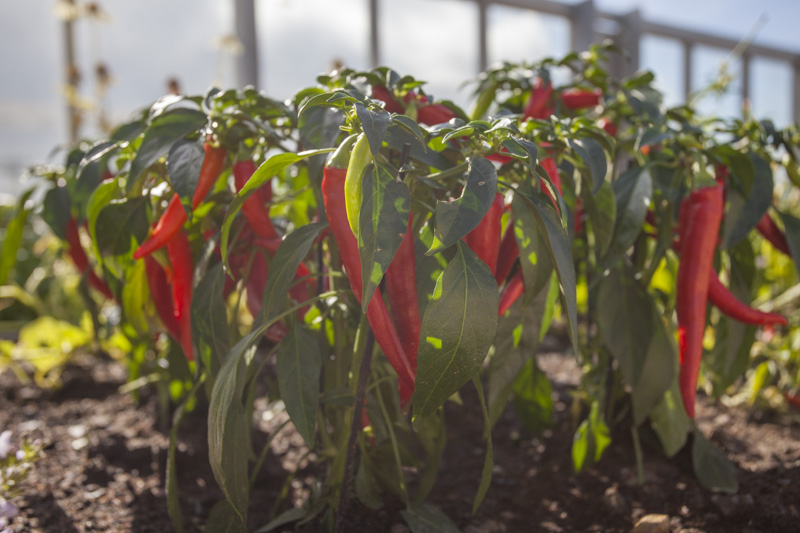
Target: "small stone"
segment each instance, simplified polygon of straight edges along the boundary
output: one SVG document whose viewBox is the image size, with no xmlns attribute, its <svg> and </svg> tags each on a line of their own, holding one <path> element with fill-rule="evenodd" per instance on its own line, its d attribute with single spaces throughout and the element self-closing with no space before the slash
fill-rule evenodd
<svg viewBox="0 0 800 533">
<path fill-rule="evenodd" d="M 670 533 L 670 521 L 668 516 L 663 514 L 647 514 L 638 521 L 636 523 L 630 533 Z"/>
<path fill-rule="evenodd" d="M 604 503 L 613 511 L 622 514 L 627 514 L 628 506 L 627 502 L 624 497 L 619 491 L 616 484 L 607 488 L 604 494 L 603 499 Z"/>
</svg>

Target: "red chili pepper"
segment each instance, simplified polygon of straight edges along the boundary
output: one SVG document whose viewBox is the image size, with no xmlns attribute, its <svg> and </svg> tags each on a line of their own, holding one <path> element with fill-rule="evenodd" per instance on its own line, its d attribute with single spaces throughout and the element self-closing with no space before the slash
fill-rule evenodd
<svg viewBox="0 0 800 533">
<path fill-rule="evenodd" d="M 181 330 L 179 322 L 176 318 L 171 294 L 172 290 L 169 283 L 167 274 L 158 261 L 150 255 L 144 257 L 146 275 L 151 296 L 152 301 L 153 301 L 158 315 L 169 334 L 180 343 L 181 339 Z"/>
<path fill-rule="evenodd" d="M 584 228 L 584 219 L 586 215 L 585 211 L 582 204 L 582 201 L 579 197 L 576 202 L 573 216 L 573 220 L 574 234 L 578 235 L 582 233 Z"/>
<path fill-rule="evenodd" d="M 561 91 L 560 95 L 563 102 L 566 107 L 572 109 L 580 109 L 594 107 L 600 103 L 602 96 L 602 92 L 598 90 L 591 90 L 572 88 Z"/>
<path fill-rule="evenodd" d="M 791 252 L 789 248 L 787 240 L 784 234 L 771 218 L 766 212 L 757 225 L 756 228 L 763 237 L 767 240 L 778 250 L 786 255 L 791 257 Z"/>
<path fill-rule="evenodd" d="M 420 107 L 417 112 L 418 121 L 422 124 L 430 126 L 448 122 L 455 117 L 455 113 L 450 109 L 444 105 L 440 104 L 432 104 Z"/>
<path fill-rule="evenodd" d="M 417 354 L 421 328 L 421 321 L 417 296 L 417 286 L 415 252 L 414 239 L 411 214 L 409 214 L 407 231 L 397 252 L 385 275 L 385 284 L 393 318 L 395 322 L 398 335 L 408 357 L 411 368 L 416 373 L 417 361 Z"/>
<path fill-rule="evenodd" d="M 468 234 L 465 239 L 467 244 L 476 254 L 476 255 L 488 265 L 493 275 L 497 274 L 496 273 L 501 240 L 501 218 L 503 214 L 504 206 L 504 199 L 502 194 L 496 193 L 495 199 L 487 212 L 477 227 Z"/>
<path fill-rule="evenodd" d="M 766 313 L 753 308 L 738 300 L 720 281 L 716 272 L 712 268 L 708 291 L 708 300 L 722 312 L 732 318 L 741 322 L 757 325 L 769 325 L 773 324 L 788 325 L 787 319 L 781 315 L 776 313 Z"/>
<path fill-rule="evenodd" d="M 506 279 L 519 255 L 519 248 L 514 233 L 513 220 L 509 219 L 500 247 L 498 254 L 497 268 L 495 274 L 495 278 L 499 287 Z"/>
<path fill-rule="evenodd" d="M 269 216 L 269 211 L 264 204 L 264 197 L 268 194 L 271 198 L 271 189 L 268 181 L 246 200 L 242 206 L 242 212 L 253 230 L 260 236 L 266 238 L 278 238 L 279 236 Z M 239 192 L 249 180 L 255 171 L 256 167 L 252 160 L 244 160 L 235 163 L 233 167 L 233 175 L 237 192 Z M 262 189 L 266 194 L 261 193 Z"/>
<path fill-rule="evenodd" d="M 382 101 L 386 104 L 384 108 L 387 112 L 402 114 L 406 111 L 405 110 L 402 105 L 395 99 L 393 94 L 384 86 L 372 86 L 372 98 L 378 100 Z"/>
<path fill-rule="evenodd" d="M 537 78 L 536 83 L 533 89 L 523 112 L 523 119 L 529 118 L 540 119 L 545 119 L 551 115 L 552 111 L 549 105 L 553 90 L 552 84 L 549 81 L 546 86 L 542 87 L 540 78 Z"/>
<path fill-rule="evenodd" d="M 612 136 L 616 136 L 618 132 L 618 129 L 615 123 L 605 117 L 601 117 L 597 122 L 597 126 L 605 130 L 608 134 Z"/>
<path fill-rule="evenodd" d="M 503 316 L 520 296 L 524 293 L 524 283 L 522 271 L 520 268 L 513 277 L 508 282 L 501 293 L 499 303 L 498 316 Z"/>
<path fill-rule="evenodd" d="M 133 259 L 139 259 L 165 246 L 179 231 L 188 218 L 177 194 L 175 194 L 170 201 L 166 209 L 155 226 L 149 238 L 139 246 L 133 255 Z M 227 152 L 223 147 L 214 147 L 206 142 L 205 147 L 205 155 L 197 185 L 192 200 L 192 204 L 195 209 L 202 201 L 214 185 L 221 173 L 225 163 Z"/>
<path fill-rule="evenodd" d="M 562 183 L 556 162 L 553 157 L 546 157 L 541 160 L 540 163 L 547 173 L 550 180 L 561 195 L 562 193 Z M 553 203 L 557 210 L 559 209 L 559 203 L 556 198 L 553 197 L 549 189 L 543 186 L 544 191 Z"/>
<path fill-rule="evenodd" d="M 715 248 L 723 213 L 723 188 L 718 185 L 694 190 L 682 204 L 679 219 L 679 233 L 682 253 L 677 279 L 677 297 L 676 308 L 677 312 L 680 353 L 680 364 L 679 383 L 685 409 L 690 419 L 695 417 L 695 394 L 703 349 L 702 345 L 705 328 L 706 309 Z"/>
<path fill-rule="evenodd" d="M 108 299 L 113 299 L 114 295 L 104 280 L 98 277 L 90 267 L 88 258 L 81 244 L 77 223 L 74 217 L 70 216 L 66 230 L 66 235 L 68 246 L 68 252 L 76 267 L 82 274 L 86 273 L 89 286 L 102 293 Z"/>
<path fill-rule="evenodd" d="M 322 189 L 323 199 L 331 230 L 339 249 L 346 273 L 356 300 L 361 304 L 362 286 L 360 257 L 357 242 L 348 223 L 346 210 L 344 184 L 347 170 L 341 166 L 345 153 L 337 153 L 329 162 L 323 173 Z M 401 404 L 406 405 L 413 392 L 415 375 L 404 346 L 403 346 L 381 295 L 380 289 L 376 289 L 375 293 L 370 302 L 367 312 L 367 318 L 376 340 L 400 378 Z"/>
<path fill-rule="evenodd" d="M 185 232 L 180 230 L 166 245 L 166 250 L 172 269 L 172 294 L 174 313 L 180 327 L 180 343 L 188 360 L 194 359 L 192 342 L 191 321 L 191 308 L 193 285 L 194 265 L 191 248 Z"/>
<path fill-rule="evenodd" d="M 299 263 L 294 280 L 305 278 L 303 284 L 296 284 L 291 287 L 289 291 L 290 295 L 298 302 L 302 302 L 308 299 L 308 289 L 316 290 L 316 284 L 315 279 L 309 276 L 312 275 L 304 263 Z M 272 239 L 257 238 L 252 241 L 255 246 L 265 249 L 274 254 L 277 250 L 282 240 L 280 238 Z M 303 318 L 309 307 L 303 307 L 299 312 L 300 317 Z"/>
</svg>

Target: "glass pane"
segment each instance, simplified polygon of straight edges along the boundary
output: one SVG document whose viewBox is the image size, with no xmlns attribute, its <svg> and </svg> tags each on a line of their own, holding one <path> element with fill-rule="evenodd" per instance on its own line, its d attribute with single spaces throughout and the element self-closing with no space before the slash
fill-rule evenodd
<svg viewBox="0 0 800 533">
<path fill-rule="evenodd" d="M 750 80 L 751 110 L 754 116 L 760 119 L 771 119 L 778 128 L 789 126 L 792 121 L 792 104 L 791 100 L 792 92 L 793 74 L 790 64 L 783 61 L 761 58 L 753 58 L 750 63 Z"/>
<path fill-rule="evenodd" d="M 656 87 L 664 93 L 664 102 L 666 106 L 671 107 L 682 104 L 684 100 L 683 88 L 684 84 L 683 56 L 684 54 L 682 44 L 678 41 L 671 39 L 649 35 L 644 35 L 640 43 L 640 59 L 642 69 L 653 71 L 656 77 L 655 82 Z"/>
<path fill-rule="evenodd" d="M 727 65 L 727 74 L 733 77 L 724 95 L 720 95 L 712 93 L 705 94 L 701 99 L 696 102 L 699 110 L 702 114 L 724 117 L 741 117 L 741 93 L 742 89 L 741 80 L 741 62 L 737 62 Z M 705 46 L 698 46 L 693 50 L 692 59 L 692 89 L 693 93 L 704 90 L 717 80 L 722 64 L 729 61 L 729 51 Z"/>
</svg>

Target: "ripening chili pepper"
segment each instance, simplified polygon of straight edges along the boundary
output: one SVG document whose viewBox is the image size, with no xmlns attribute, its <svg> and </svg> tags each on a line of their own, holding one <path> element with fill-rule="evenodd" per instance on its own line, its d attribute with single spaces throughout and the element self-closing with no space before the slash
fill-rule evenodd
<svg viewBox="0 0 800 533">
<path fill-rule="evenodd" d="M 502 232 L 501 219 L 504 208 L 504 198 L 502 194 L 496 193 L 495 199 L 477 227 L 466 235 L 466 242 L 471 249 L 475 252 L 479 259 L 483 260 L 489 267 L 494 276 L 497 271 L 497 266 L 501 240 L 501 230 Z"/>
<path fill-rule="evenodd" d="M 278 238 L 279 236 L 270 218 L 268 209 L 264 204 L 264 194 L 261 193 L 262 189 L 265 191 L 269 190 L 268 196 L 271 196 L 271 189 L 268 181 L 246 200 L 242 206 L 242 212 L 253 230 L 260 236 L 266 238 Z M 252 160 L 247 159 L 235 163 L 233 167 L 233 175 L 237 192 L 239 192 L 249 180 L 255 171 L 256 167 Z"/>
<path fill-rule="evenodd" d="M 772 246 L 786 255 L 791 257 L 791 254 L 786 237 L 784 234 L 771 218 L 766 212 L 757 225 L 756 228 L 762 236 L 772 244 Z"/>
<path fill-rule="evenodd" d="M 406 233 L 396 254 L 385 274 L 385 285 L 389 302 L 399 338 L 403 346 L 412 370 L 416 373 L 417 361 L 417 354 L 421 328 L 421 321 L 417 295 L 417 287 L 415 249 L 412 220 L 412 215 L 410 214 Z"/>
<path fill-rule="evenodd" d="M 702 344 L 705 329 L 706 311 L 710 280 L 713 269 L 713 257 L 723 213 L 723 188 L 718 185 L 694 190 L 681 205 L 679 220 L 679 235 L 681 246 L 681 259 L 677 277 L 677 295 L 676 308 L 677 312 L 680 355 L 679 385 L 685 409 L 690 419 L 695 417 L 695 395 L 703 348 Z"/>
<path fill-rule="evenodd" d="M 513 220 L 509 219 L 504 235 L 501 242 L 498 257 L 497 268 L 495 274 L 495 278 L 499 287 L 506 279 L 519 255 L 519 250 L 514 231 Z"/>
<path fill-rule="evenodd" d="M 66 230 L 66 235 L 68 246 L 68 252 L 76 267 L 82 274 L 86 273 L 89 286 L 102 293 L 108 299 L 113 299 L 114 296 L 105 281 L 98 277 L 90 267 L 88 258 L 81 243 L 77 223 L 74 217 L 70 216 Z"/>
<path fill-rule="evenodd" d="M 185 232 L 181 230 L 166 244 L 166 251 L 172 268 L 172 294 L 174 313 L 180 327 L 180 343 L 184 351 L 185 356 L 190 360 L 194 359 L 192 342 L 191 321 L 191 308 L 193 284 L 194 266 L 191 247 Z"/>
<path fill-rule="evenodd" d="M 165 246 L 179 231 L 188 218 L 177 194 L 175 194 L 164 211 L 148 239 L 139 246 L 133 255 L 134 259 L 139 259 Z M 221 173 L 225 163 L 227 152 L 223 147 L 214 147 L 206 142 L 205 147 L 205 155 L 196 187 L 192 199 L 193 209 L 198 206 L 213 187 Z"/>
<path fill-rule="evenodd" d="M 566 107 L 572 109 L 581 109 L 595 107 L 600 103 L 602 96 L 602 92 L 598 90 L 591 90 L 572 88 L 561 91 L 560 95 L 563 102 Z"/>
<path fill-rule="evenodd" d="M 443 104 L 431 104 L 420 107 L 417 112 L 418 121 L 422 124 L 430 126 L 448 122 L 456 116 L 454 112 Z"/>
<path fill-rule="evenodd" d="M 524 293 L 524 281 L 522 271 L 520 268 L 513 277 L 508 282 L 500 294 L 498 316 L 503 316 L 520 296 Z"/>
<path fill-rule="evenodd" d="M 386 87 L 375 85 L 372 88 L 372 98 L 378 100 L 382 101 L 386 104 L 384 107 L 386 111 L 393 113 L 403 114 L 405 111 L 402 105 L 396 100 L 394 96 Z"/>
<path fill-rule="evenodd" d="M 800 395 L 786 392 L 784 393 L 784 397 L 788 404 L 796 408 L 800 409 Z"/>
<path fill-rule="evenodd" d="M 308 299 L 308 294 L 307 289 L 316 290 L 316 283 L 305 264 L 300 263 L 296 271 L 294 281 L 303 278 L 302 284 L 295 284 L 290 288 L 289 293 L 296 301 L 301 302 Z M 283 240 L 279 238 L 273 239 L 256 238 L 252 241 L 255 246 L 262 248 L 274 254 Z M 301 319 L 305 315 L 307 308 L 302 308 L 300 314 Z"/>
<path fill-rule="evenodd" d="M 358 245 L 347 219 L 345 195 L 345 181 L 347 173 L 346 163 L 349 155 L 349 143 L 344 143 L 328 162 L 323 172 L 322 191 L 323 199 L 332 234 L 336 242 L 354 295 L 360 305 L 362 297 L 362 283 L 360 257 Z M 378 288 L 371 299 L 367 312 L 367 318 L 376 340 L 399 377 L 401 397 L 401 404 L 407 404 L 413 392 L 415 375 L 407 355 L 407 348 L 403 346 Z"/>
<path fill-rule="evenodd" d="M 545 119 L 551 115 L 550 101 L 553 91 L 552 83 L 548 82 L 543 88 L 541 78 L 537 78 L 536 83 L 527 102 L 523 112 L 523 119 L 529 118 L 540 119 Z"/>
<path fill-rule="evenodd" d="M 618 132 L 618 128 L 614 122 L 605 117 L 601 117 L 597 122 L 597 126 L 605 130 L 608 134 L 612 136 L 616 136 Z"/>
<path fill-rule="evenodd" d="M 708 298 L 710 302 L 726 315 L 740 322 L 757 325 L 769 325 L 773 324 L 788 325 L 787 319 L 781 315 L 776 313 L 768 313 L 760 311 L 751 307 L 737 299 L 720 281 L 716 272 L 712 269 L 710 276 L 708 292 Z"/>
<path fill-rule="evenodd" d="M 585 211 L 582 204 L 582 201 L 579 197 L 576 202 L 573 217 L 573 226 L 575 235 L 579 235 L 583 232 L 584 226 L 584 219 L 586 215 Z"/>
<path fill-rule="evenodd" d="M 172 290 L 169 283 L 167 274 L 161 265 L 151 254 L 144 258 L 145 264 L 145 270 L 152 301 L 155 305 L 156 311 L 167 331 L 173 338 L 179 342 L 181 341 L 181 330 L 179 322 L 175 317 L 175 313 L 171 294 Z"/>
</svg>

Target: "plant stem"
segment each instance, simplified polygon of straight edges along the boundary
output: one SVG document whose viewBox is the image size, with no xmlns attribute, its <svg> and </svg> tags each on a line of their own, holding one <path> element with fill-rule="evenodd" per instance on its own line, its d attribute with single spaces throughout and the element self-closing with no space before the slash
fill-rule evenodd
<svg viewBox="0 0 800 533">
<path fill-rule="evenodd" d="M 371 329 L 367 328 L 365 347 L 359 373 L 355 408 L 347 448 L 347 454 L 341 488 L 340 487 L 339 509 L 334 530 L 337 533 L 343 532 L 346 507 L 349 497 L 349 491 L 358 449 L 357 442 L 357 437 L 360 426 L 361 415 L 364 405 L 367 382 L 370 372 L 370 368 L 375 339 Z"/>
</svg>

